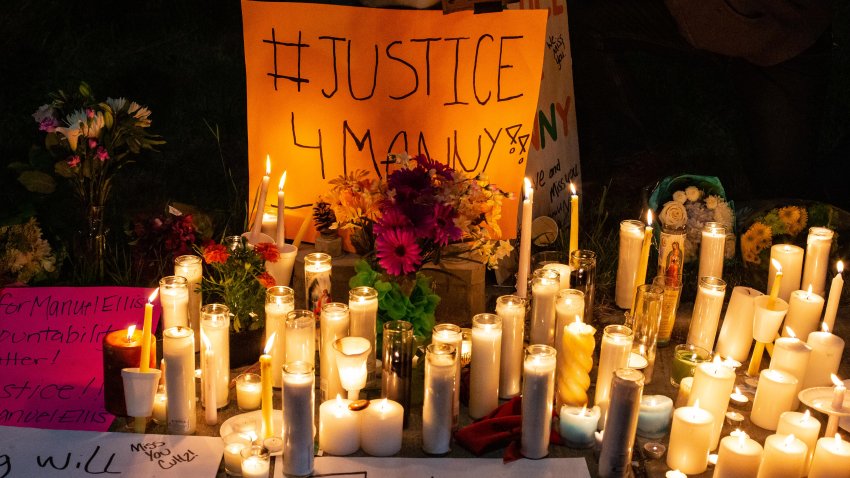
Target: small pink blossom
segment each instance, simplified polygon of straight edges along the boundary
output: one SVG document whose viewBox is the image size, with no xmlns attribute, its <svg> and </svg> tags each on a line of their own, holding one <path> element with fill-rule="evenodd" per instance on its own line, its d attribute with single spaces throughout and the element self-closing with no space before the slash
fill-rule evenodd
<svg viewBox="0 0 850 478">
<path fill-rule="evenodd" d="M 46 117 L 41 120 L 39 124 L 39 130 L 44 131 L 48 133 L 53 133 L 56 129 L 59 124 L 55 118 L 50 117 Z"/>
<path fill-rule="evenodd" d="M 88 145 L 89 149 L 93 149 L 97 147 L 97 141 L 94 139 L 88 139 Z"/>
<path fill-rule="evenodd" d="M 93 109 L 89 108 L 88 108 L 85 110 L 87 118 L 91 119 L 95 117 L 95 113 Z"/>
<path fill-rule="evenodd" d="M 79 156 L 78 155 L 74 155 L 69 158 L 67 162 L 68 165 L 73 168 L 73 167 L 77 167 L 80 163 L 81 161 Z"/>
<path fill-rule="evenodd" d="M 105 148 L 101 147 L 98 147 L 96 152 L 96 156 L 101 162 L 105 161 L 109 159 L 109 155 Z"/>
</svg>

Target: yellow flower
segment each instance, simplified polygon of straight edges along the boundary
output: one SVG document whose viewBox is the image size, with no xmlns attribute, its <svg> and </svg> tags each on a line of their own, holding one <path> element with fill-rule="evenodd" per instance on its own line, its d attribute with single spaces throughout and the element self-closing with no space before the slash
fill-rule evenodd
<svg viewBox="0 0 850 478">
<path fill-rule="evenodd" d="M 781 221 L 785 224 L 789 234 L 793 236 L 805 229 L 807 221 L 807 213 L 804 209 L 794 206 L 789 206 L 778 209 L 778 215 Z"/>
<path fill-rule="evenodd" d="M 757 264 L 761 262 L 759 255 L 761 251 L 771 246 L 772 242 L 772 233 L 771 228 L 760 222 L 755 222 L 741 237 L 741 247 L 742 255 L 745 261 Z"/>
</svg>

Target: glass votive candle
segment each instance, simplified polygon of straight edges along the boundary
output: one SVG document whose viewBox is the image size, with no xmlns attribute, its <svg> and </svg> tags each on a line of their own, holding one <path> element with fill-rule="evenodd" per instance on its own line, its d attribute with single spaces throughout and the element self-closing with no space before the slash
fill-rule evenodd
<svg viewBox="0 0 850 478">
<path fill-rule="evenodd" d="M 250 447 L 252 443 L 252 439 L 248 434 L 244 433 L 234 432 L 222 437 L 225 444 L 224 449 L 224 465 L 225 471 L 228 475 L 241 476 L 242 457 L 241 453 L 246 447 Z"/>
<path fill-rule="evenodd" d="M 156 424 L 163 425 L 167 423 L 167 397 L 164 385 L 160 384 L 158 387 L 154 400 L 154 404 L 152 412 L 152 419 Z"/>
<path fill-rule="evenodd" d="M 460 358 L 462 367 L 464 367 L 470 364 L 472 355 L 472 332 L 471 328 L 461 328 L 462 339 L 461 348 L 461 354 Z"/>
<path fill-rule="evenodd" d="M 261 402 L 261 378 L 258 374 L 250 373 L 243 373 L 238 376 L 236 380 L 236 385 L 237 405 L 240 410 L 245 411 L 251 411 L 260 408 Z"/>
<path fill-rule="evenodd" d="M 678 387 L 681 380 L 686 377 L 694 375 L 695 369 L 698 364 L 707 361 L 711 358 L 711 352 L 691 344 L 680 344 L 675 347 L 670 379 L 671 383 L 674 387 Z"/>
<path fill-rule="evenodd" d="M 241 473 L 244 478 L 268 478 L 270 467 L 270 455 L 267 449 L 261 445 L 253 445 L 245 447 L 241 451 Z"/>
</svg>

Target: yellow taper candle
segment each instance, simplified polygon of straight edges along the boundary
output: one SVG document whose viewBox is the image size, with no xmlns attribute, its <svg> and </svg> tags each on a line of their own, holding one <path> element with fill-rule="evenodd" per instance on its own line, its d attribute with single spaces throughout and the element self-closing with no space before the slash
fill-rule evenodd
<svg viewBox="0 0 850 478">
<path fill-rule="evenodd" d="M 558 359 L 560 363 L 557 369 L 557 383 L 558 401 L 560 405 L 583 406 L 588 404 L 587 391 L 591 383 L 590 374 L 593 364 L 593 354 L 595 347 L 594 335 L 596 331 L 594 327 L 584 323 L 576 316 L 576 320 L 565 327 L 562 339 L 564 353 Z"/>
<path fill-rule="evenodd" d="M 769 295 L 769 299 L 767 304 L 768 308 L 773 308 L 776 300 L 779 294 L 781 282 L 783 276 L 782 267 L 780 263 L 775 259 L 771 259 L 772 264 L 776 270 L 773 283 Z"/>
<path fill-rule="evenodd" d="M 776 271 L 768 299 L 766 304 L 768 309 L 773 309 L 779 294 L 783 273 L 781 263 L 775 259 L 771 259 L 772 266 Z M 766 346 L 772 346 L 772 344 L 767 344 L 757 340 L 754 347 L 747 373 L 749 376 L 753 377 L 758 375 L 762 357 Z"/>
<path fill-rule="evenodd" d="M 570 229 L 569 258 L 574 250 L 578 250 L 579 246 L 578 243 L 579 221 L 579 207 L 577 191 L 573 182 L 571 180 L 570 185 L 571 195 L 570 204 L 571 218 Z"/>
<path fill-rule="evenodd" d="M 271 362 L 272 358 L 270 352 L 274 343 L 276 332 L 270 335 L 265 345 L 264 352 L 260 358 L 261 384 L 261 403 L 262 425 L 262 434 L 264 439 L 273 436 L 273 424 L 272 420 L 273 400 L 272 389 L 273 379 L 271 367 Z"/>
<path fill-rule="evenodd" d="M 645 284 L 648 265 L 649 255 L 652 238 L 652 234 L 653 230 L 652 225 L 652 221 L 653 217 L 652 210 L 647 210 L 647 218 L 641 252 L 633 286 L 635 292 L 639 286 Z M 629 316 L 634 316 L 634 302 Z"/>
<path fill-rule="evenodd" d="M 152 322 L 152 313 L 153 307 L 152 303 L 158 294 L 159 288 L 155 288 L 149 298 L 145 308 L 142 333 L 141 353 L 140 357 L 139 368 L 139 372 L 148 372 L 150 368 L 150 350 Z"/>
</svg>

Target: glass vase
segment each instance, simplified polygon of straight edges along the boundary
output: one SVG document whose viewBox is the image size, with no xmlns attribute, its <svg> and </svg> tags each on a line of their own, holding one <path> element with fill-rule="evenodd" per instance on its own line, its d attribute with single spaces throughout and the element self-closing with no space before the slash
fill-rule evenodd
<svg viewBox="0 0 850 478">
<path fill-rule="evenodd" d="M 595 321 L 593 313 L 594 308 L 596 263 L 596 253 L 590 250 L 580 250 L 572 251 L 570 256 L 571 278 L 570 283 L 572 288 L 583 292 L 585 296 L 584 322 L 592 325 Z"/>
<path fill-rule="evenodd" d="M 401 404 L 404 410 L 404 425 L 407 426 L 409 419 L 409 413 L 411 402 L 411 389 L 414 343 L 413 325 L 409 322 L 401 320 L 396 320 L 385 323 L 383 331 L 382 396 Z"/>
</svg>

